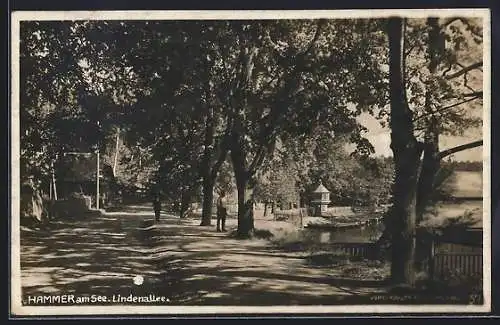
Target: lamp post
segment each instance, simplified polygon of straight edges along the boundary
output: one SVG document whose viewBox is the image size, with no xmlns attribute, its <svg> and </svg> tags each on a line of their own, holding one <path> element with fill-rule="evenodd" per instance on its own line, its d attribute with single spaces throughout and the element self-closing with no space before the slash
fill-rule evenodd
<svg viewBox="0 0 500 325">
<path fill-rule="evenodd" d="M 96 170 L 97 168 L 96 175 L 96 209 L 99 210 L 100 200 L 100 145 L 99 136 L 97 140 L 96 157 Z M 98 130 L 100 131 L 100 121 L 97 121 Z"/>
<path fill-rule="evenodd" d="M 100 198 L 100 155 L 99 146 L 96 151 L 96 170 L 97 168 L 96 175 L 96 209 L 99 210 Z"/>
<path fill-rule="evenodd" d="M 57 202 L 58 198 L 57 191 L 55 173 L 54 168 L 54 164 L 52 161 L 51 172 L 51 181 L 50 192 L 50 196 L 51 200 L 53 197 Z"/>
</svg>

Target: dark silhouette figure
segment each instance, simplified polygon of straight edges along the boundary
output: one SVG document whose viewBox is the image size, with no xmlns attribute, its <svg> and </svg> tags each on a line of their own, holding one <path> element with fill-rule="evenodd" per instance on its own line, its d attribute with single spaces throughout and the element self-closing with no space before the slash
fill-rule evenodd
<svg viewBox="0 0 500 325">
<path fill-rule="evenodd" d="M 155 216 L 156 223 L 157 222 L 161 221 L 160 220 L 161 206 L 161 202 L 160 197 L 158 194 L 154 196 L 153 201 L 153 205 Z"/>
<path fill-rule="evenodd" d="M 226 232 L 225 225 L 227 213 L 227 204 L 224 192 L 221 192 L 220 195 L 217 200 L 217 232 L 221 232 L 219 231 Z M 221 225 L 222 223 L 222 227 L 221 229 Z"/>
</svg>

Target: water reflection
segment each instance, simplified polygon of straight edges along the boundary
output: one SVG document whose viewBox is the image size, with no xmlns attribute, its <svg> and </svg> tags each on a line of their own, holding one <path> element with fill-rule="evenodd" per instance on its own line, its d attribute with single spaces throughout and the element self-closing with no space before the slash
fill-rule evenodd
<svg viewBox="0 0 500 325">
<path fill-rule="evenodd" d="M 362 243 L 375 242 L 381 235 L 383 231 L 383 223 L 375 224 L 352 228 L 305 228 L 304 235 L 309 239 L 315 242 L 328 243 Z"/>
</svg>

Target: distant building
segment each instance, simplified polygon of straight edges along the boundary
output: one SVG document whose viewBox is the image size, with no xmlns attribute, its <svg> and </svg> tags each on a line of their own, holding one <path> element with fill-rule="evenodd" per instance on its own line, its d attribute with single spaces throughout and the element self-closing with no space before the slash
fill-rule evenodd
<svg viewBox="0 0 500 325">
<path fill-rule="evenodd" d="M 59 200 L 60 199 L 68 198 L 72 193 L 80 193 L 92 196 L 95 201 L 95 198 L 97 186 L 96 181 L 96 159 L 95 155 L 83 156 L 73 156 L 65 157 L 59 162 L 56 175 L 56 182 Z M 112 171 L 110 175 L 110 167 L 101 162 L 100 179 L 100 192 L 105 195 L 109 192 L 111 184 L 113 180 Z"/>
</svg>

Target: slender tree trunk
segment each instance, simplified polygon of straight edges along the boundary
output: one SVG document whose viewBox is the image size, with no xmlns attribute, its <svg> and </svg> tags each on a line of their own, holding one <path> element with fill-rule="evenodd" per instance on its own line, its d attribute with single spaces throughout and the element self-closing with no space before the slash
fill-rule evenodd
<svg viewBox="0 0 500 325">
<path fill-rule="evenodd" d="M 441 33 L 441 28 L 437 18 L 432 17 L 427 19 L 428 35 L 428 48 L 427 48 L 429 79 L 426 85 L 425 108 L 426 112 L 431 115 L 427 122 L 428 124 L 425 135 L 424 154 L 422 165 L 422 172 L 419 178 L 417 194 L 417 223 L 421 222 L 426 208 L 433 192 L 434 182 L 435 177 L 439 169 L 439 134 L 438 123 L 435 116 L 432 115 L 433 109 L 435 102 L 434 97 L 434 79 L 439 63 L 441 59 L 442 49 L 444 49 L 444 39 Z"/>
<path fill-rule="evenodd" d="M 201 226 L 210 226 L 211 222 L 213 206 L 213 192 L 218 173 L 223 163 L 226 159 L 227 154 L 226 141 L 225 136 L 217 140 L 215 137 L 215 129 L 216 113 L 212 105 L 209 104 L 207 117 L 205 125 L 204 153 L 203 156 L 201 171 L 203 178 L 203 200 L 202 209 Z"/>
<path fill-rule="evenodd" d="M 401 18 L 389 18 L 388 27 L 390 64 L 389 69 L 390 95 L 391 107 L 391 147 L 394 157 L 396 176 L 393 191 L 393 205 L 388 225 L 391 235 L 392 252 L 391 271 L 391 279 L 394 284 L 400 285 L 415 286 L 415 272 L 414 265 L 415 261 L 416 209 L 416 192 L 422 148 L 414 136 L 413 131 L 412 113 L 408 107 L 404 85 L 403 42 L 404 32 L 404 24 Z"/>
<path fill-rule="evenodd" d="M 444 39 L 441 34 L 441 28 L 437 18 L 432 17 L 427 19 L 428 35 L 428 42 L 427 53 L 429 77 L 426 84 L 425 95 L 425 112 L 429 115 L 425 136 L 423 152 L 422 169 L 418 179 L 417 190 L 416 213 L 416 221 L 417 225 L 423 221 L 425 212 L 433 195 L 435 188 L 434 189 L 435 178 L 440 166 L 440 161 L 438 157 L 439 151 L 439 133 L 438 122 L 433 114 L 435 103 L 435 77 L 438 66 L 441 59 L 442 49 L 444 49 Z M 423 267 L 428 256 L 430 242 L 428 237 L 423 234 L 417 239 L 416 250 L 416 268 L 423 272 Z"/>
<path fill-rule="evenodd" d="M 201 226 L 211 226 L 212 212 L 214 195 L 213 194 L 215 183 L 211 177 L 205 177 L 203 181 L 203 198 L 202 215 Z"/>
<path fill-rule="evenodd" d="M 417 224 L 423 221 L 425 211 L 428 205 L 434 191 L 434 186 L 436 174 L 438 173 L 440 166 L 440 161 L 438 157 L 439 152 L 438 141 L 439 136 L 436 132 L 428 131 L 433 133 L 427 135 L 433 139 L 428 140 L 426 139 L 424 146 L 424 152 L 422 164 L 422 170 L 418 182 L 416 214 L 417 212 Z"/>
<path fill-rule="evenodd" d="M 435 181 L 436 175 L 440 167 L 440 161 L 438 158 L 439 151 L 438 144 L 438 135 L 437 130 L 433 129 L 433 124 L 431 124 L 427 132 L 423 152 L 422 168 L 418 179 L 416 203 L 416 221 L 417 227 L 424 219 L 425 213 L 435 191 Z M 430 265 L 425 262 L 430 260 L 430 256 L 427 254 L 430 252 L 431 238 L 424 233 L 417 233 L 418 235 L 416 246 L 416 269 L 419 271 L 426 271 L 424 268 L 426 264 Z"/>
<path fill-rule="evenodd" d="M 187 217 L 187 212 L 189 208 L 190 201 L 190 197 L 187 191 L 183 191 L 181 195 L 180 212 L 180 218 L 184 218 Z"/>
<path fill-rule="evenodd" d="M 54 200 L 58 200 L 57 186 L 55 174 L 54 163 L 52 163 L 51 174 L 51 183 L 53 187 L 53 196 Z"/>
<path fill-rule="evenodd" d="M 263 216 L 266 217 L 267 215 L 268 207 L 268 203 L 266 200 L 264 203 L 264 212 Z"/>
<path fill-rule="evenodd" d="M 119 152 L 119 148 L 120 132 L 120 128 L 118 128 L 117 131 L 116 135 L 115 152 L 113 167 L 113 176 L 116 177 L 117 167 Z"/>
</svg>

